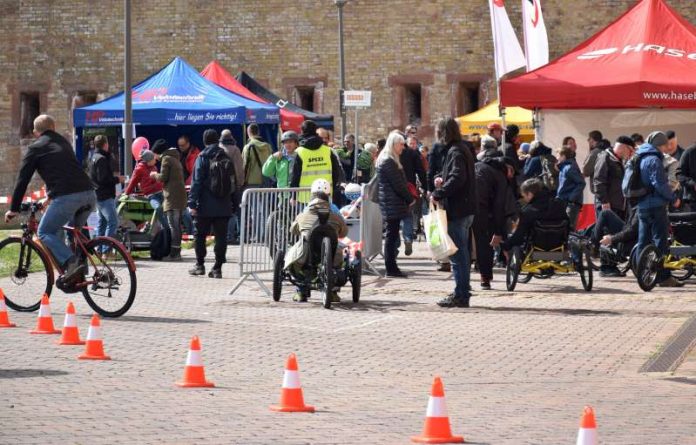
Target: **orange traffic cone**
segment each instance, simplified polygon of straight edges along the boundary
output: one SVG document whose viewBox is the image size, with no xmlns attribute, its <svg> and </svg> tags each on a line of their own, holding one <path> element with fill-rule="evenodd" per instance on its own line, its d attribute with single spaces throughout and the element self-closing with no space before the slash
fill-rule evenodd
<svg viewBox="0 0 696 445">
<path fill-rule="evenodd" d="M 423 432 L 421 436 L 412 436 L 411 441 L 418 443 L 435 444 L 456 443 L 460 443 L 464 442 L 463 437 L 452 435 L 445 399 L 443 384 L 439 376 L 435 376 L 431 389 L 431 393 L 427 407 L 426 416 Z"/>
<path fill-rule="evenodd" d="M 175 383 L 177 386 L 184 387 L 215 387 L 214 383 L 206 381 L 204 367 L 202 362 L 200 341 L 198 336 L 194 336 L 190 343 L 190 348 L 188 352 L 183 381 Z"/>
<path fill-rule="evenodd" d="M 576 445 L 597 445 L 598 443 L 597 429 L 595 417 L 592 407 L 586 406 L 584 409 L 580 422 Z"/>
<path fill-rule="evenodd" d="M 7 328 L 16 327 L 16 324 L 10 322 L 5 303 L 5 297 L 4 292 L 0 288 L 0 328 Z"/>
<path fill-rule="evenodd" d="M 281 392 L 280 404 L 270 406 L 270 410 L 278 412 L 315 412 L 315 407 L 304 404 L 303 393 L 300 383 L 298 367 L 296 357 L 293 352 L 288 358 L 286 364 Z"/>
<path fill-rule="evenodd" d="M 74 306 L 72 302 L 68 302 L 65 315 L 64 324 L 62 331 L 62 336 L 60 340 L 55 343 L 61 345 L 81 345 L 86 343 L 79 338 L 79 332 L 76 321 L 76 314 Z"/>
<path fill-rule="evenodd" d="M 103 343 L 101 336 L 100 321 L 98 315 L 94 314 L 92 318 L 88 332 L 84 354 L 80 355 L 77 359 L 86 360 L 110 360 L 111 358 L 104 354 Z"/>
<path fill-rule="evenodd" d="M 29 332 L 32 334 L 60 334 L 61 331 L 54 328 L 53 320 L 51 314 L 49 300 L 48 296 L 45 292 L 42 298 L 38 315 L 37 325 L 35 329 Z"/>
</svg>

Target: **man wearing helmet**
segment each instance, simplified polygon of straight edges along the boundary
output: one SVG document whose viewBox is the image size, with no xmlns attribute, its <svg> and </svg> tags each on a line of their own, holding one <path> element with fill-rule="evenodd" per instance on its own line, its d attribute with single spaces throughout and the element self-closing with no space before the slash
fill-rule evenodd
<svg viewBox="0 0 696 445">
<path fill-rule="evenodd" d="M 309 245 L 308 241 L 312 230 L 320 224 L 320 214 L 329 214 L 327 222 L 335 231 L 339 239 L 348 235 L 348 227 L 335 206 L 329 203 L 329 193 L 331 189 L 329 182 L 323 179 L 316 179 L 311 186 L 311 198 L 305 210 L 297 216 L 290 228 L 291 235 L 301 237 L 288 251 L 285 257 L 285 269 L 292 268 L 296 274 L 301 272 L 309 253 Z M 303 302 L 307 301 L 308 291 L 299 287 L 293 301 Z M 334 257 L 334 267 L 340 267 L 343 259 L 342 250 L 339 246 L 336 250 Z M 339 302 L 340 298 L 335 289 L 332 293 L 332 302 Z"/>
<path fill-rule="evenodd" d="M 262 171 L 263 176 L 270 178 L 275 180 L 278 188 L 288 188 L 290 183 L 290 172 L 296 156 L 296 150 L 299 144 L 299 136 L 293 131 L 287 131 L 282 134 L 281 141 L 283 145 L 283 149 L 276 152 L 267 159 L 263 166 Z"/>
<path fill-rule="evenodd" d="M 290 187 L 309 187 L 318 179 L 325 179 L 329 184 L 329 193 L 333 198 L 333 202 L 337 202 L 339 194 L 333 192 L 342 180 L 343 174 L 340 162 L 333 154 L 331 150 L 316 133 L 317 129 L 316 123 L 310 120 L 305 120 L 302 125 L 302 135 L 300 139 L 300 146 L 297 151 L 297 155 L 290 176 Z M 306 203 L 311 199 L 307 193 L 302 193 L 298 198 L 300 202 Z"/>
</svg>

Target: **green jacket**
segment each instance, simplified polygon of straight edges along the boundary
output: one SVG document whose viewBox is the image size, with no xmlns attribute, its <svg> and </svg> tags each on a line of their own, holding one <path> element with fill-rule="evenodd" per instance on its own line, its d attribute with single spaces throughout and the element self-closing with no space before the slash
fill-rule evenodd
<svg viewBox="0 0 696 445">
<path fill-rule="evenodd" d="M 271 145 L 259 139 L 252 138 L 244 147 L 242 153 L 242 157 L 245 173 L 245 180 L 247 185 L 263 185 L 263 176 L 262 171 L 263 165 L 272 153 Z"/>
<path fill-rule="evenodd" d="M 374 162 L 372 158 L 372 154 L 367 151 L 362 151 L 358 157 L 357 168 L 363 173 L 362 181 L 367 182 L 374 176 L 375 169 Z"/>
<path fill-rule="evenodd" d="M 180 159 L 180 154 L 177 148 L 171 148 L 162 153 L 161 168 L 160 172 L 156 175 L 155 179 L 159 182 L 163 183 L 163 194 L 164 198 L 163 207 L 163 211 L 178 210 L 184 210 L 187 205 L 187 195 L 185 187 L 183 168 Z"/>
<path fill-rule="evenodd" d="M 263 176 L 275 179 L 277 183 L 277 188 L 288 188 L 290 183 L 289 179 L 291 167 L 291 160 L 284 156 L 278 159 L 273 155 L 270 155 L 263 166 L 262 171 Z"/>
</svg>

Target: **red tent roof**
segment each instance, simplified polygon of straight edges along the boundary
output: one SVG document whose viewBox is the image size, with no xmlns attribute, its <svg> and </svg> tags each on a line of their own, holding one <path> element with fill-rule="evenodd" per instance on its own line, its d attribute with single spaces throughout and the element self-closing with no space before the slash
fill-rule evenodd
<svg viewBox="0 0 696 445">
<path fill-rule="evenodd" d="M 677 13 L 662 0 L 642 0 L 601 31 L 565 55 L 534 71 L 501 82 L 501 103 L 505 106 L 517 106 L 530 109 L 537 108 L 571 109 L 660 107 L 661 108 L 696 108 L 696 28 Z"/>
<path fill-rule="evenodd" d="M 214 60 L 207 65 L 201 73 L 203 77 L 222 87 L 248 99 L 265 104 L 269 102 L 258 96 L 249 90 L 238 81 L 224 68 L 220 65 L 218 61 Z M 299 133 L 301 125 L 305 118 L 300 114 L 280 108 L 281 128 L 285 131 L 291 130 Z"/>
</svg>

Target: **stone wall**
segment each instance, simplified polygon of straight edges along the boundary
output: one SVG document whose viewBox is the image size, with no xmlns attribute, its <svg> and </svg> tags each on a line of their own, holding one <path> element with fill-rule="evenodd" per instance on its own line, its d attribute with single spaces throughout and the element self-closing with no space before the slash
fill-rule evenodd
<svg viewBox="0 0 696 445">
<path fill-rule="evenodd" d="M 323 94 L 315 101 L 319 111 L 338 114 L 337 10 L 332 0 L 138 0 L 133 2 L 133 79 L 139 82 L 179 54 L 199 70 L 214 58 L 233 73 L 244 69 L 281 95 L 290 96 L 294 85 L 304 79 L 321 79 Z M 362 134 L 371 140 L 383 135 L 391 128 L 408 124 L 398 111 L 402 110 L 403 85 L 417 83 L 421 86 L 422 113 L 421 136 L 429 142 L 434 120 L 457 111 L 454 98 L 458 82 L 480 82 L 479 99 L 482 105 L 495 97 L 491 34 L 486 0 L 351 0 L 345 8 L 345 43 L 347 87 L 373 90 L 373 107 L 361 113 Z M 78 91 L 97 91 L 102 98 L 122 90 L 123 2 L 119 0 L 0 0 L 0 171 L 0 195 L 5 193 L 14 181 L 20 156 L 19 113 L 19 92 L 31 91 L 40 93 L 41 109 L 56 116 L 61 132 L 72 134 L 70 112 L 74 97 Z M 634 0 L 545 0 L 544 13 L 551 42 L 551 58 L 559 56 L 608 24 L 633 4 Z M 696 16 L 692 0 L 670 0 L 670 4 L 694 24 Z M 509 1 L 508 12 L 519 30 L 519 2 Z"/>
</svg>

